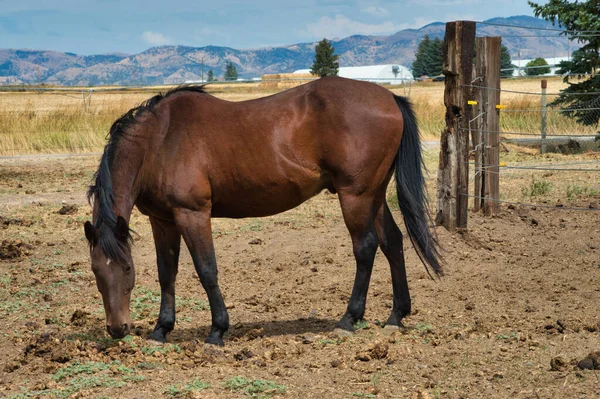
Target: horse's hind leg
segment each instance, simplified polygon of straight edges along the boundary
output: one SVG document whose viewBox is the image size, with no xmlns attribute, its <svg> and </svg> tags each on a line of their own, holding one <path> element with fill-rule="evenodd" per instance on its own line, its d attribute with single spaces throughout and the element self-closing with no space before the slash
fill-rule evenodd
<svg viewBox="0 0 600 399">
<path fill-rule="evenodd" d="M 173 330 L 175 322 L 175 282 L 178 269 L 178 263 L 180 248 L 181 236 L 175 224 L 150 217 L 157 257 L 157 261 L 159 280 L 161 288 L 161 300 L 160 311 L 157 323 L 152 333 L 147 338 L 161 342 L 166 342 L 166 335 Z"/>
<path fill-rule="evenodd" d="M 401 321 L 404 316 L 410 314 L 411 308 L 411 302 L 409 293 L 405 265 L 403 246 L 403 237 L 401 232 L 394 220 L 387 204 L 384 196 L 380 206 L 376 209 L 375 226 L 379 240 L 380 246 L 390 265 L 393 289 L 393 307 L 392 312 L 386 324 L 393 326 L 402 326 Z"/>
<path fill-rule="evenodd" d="M 213 244 L 210 218 L 211 214 L 210 207 L 199 211 L 192 211 L 185 209 L 178 209 L 174 211 L 176 223 L 191 254 L 195 268 L 200 279 L 201 283 L 207 294 L 210 306 L 212 319 L 212 325 L 210 333 L 204 342 L 222 346 L 223 342 L 222 337 L 229 327 L 229 318 L 221 292 L 218 285 L 216 261 Z"/>
<path fill-rule="evenodd" d="M 375 256 L 378 245 L 378 238 L 373 223 L 373 198 L 365 196 L 358 196 L 340 193 L 340 202 L 345 223 L 350 233 L 353 245 L 353 250 L 357 266 L 355 279 L 351 297 L 348 304 L 346 312 L 336 327 L 348 331 L 354 331 L 354 323 L 362 319 L 364 315 L 366 303 L 366 299 Z"/>
</svg>

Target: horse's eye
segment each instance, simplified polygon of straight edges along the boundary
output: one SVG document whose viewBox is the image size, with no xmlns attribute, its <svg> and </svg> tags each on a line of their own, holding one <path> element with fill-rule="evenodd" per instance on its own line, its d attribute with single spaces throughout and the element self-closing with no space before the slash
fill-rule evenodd
<svg viewBox="0 0 600 399">
<path fill-rule="evenodd" d="M 125 273 L 129 274 L 131 270 L 131 267 L 128 263 L 125 268 Z"/>
</svg>

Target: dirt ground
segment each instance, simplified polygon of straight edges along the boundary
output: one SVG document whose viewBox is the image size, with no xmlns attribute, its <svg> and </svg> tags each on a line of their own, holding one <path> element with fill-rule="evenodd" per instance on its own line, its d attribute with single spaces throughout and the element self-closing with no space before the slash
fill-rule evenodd
<svg viewBox="0 0 600 399">
<path fill-rule="evenodd" d="M 133 248 L 137 279 L 131 305 L 135 328 L 132 335 L 121 341 L 108 339 L 101 299 L 94 282 L 82 224 L 91 217 L 84 193 L 97 164 L 95 157 L 0 160 L 0 373 L 0 397 L 154 398 L 159 397 L 228 398 L 573 398 L 600 397 L 600 370 L 581 369 L 577 364 L 595 368 L 600 360 L 587 354 L 600 351 L 600 212 L 503 205 L 499 217 L 487 218 L 470 213 L 468 232 L 451 234 L 440 228 L 436 229 L 445 252 L 446 276 L 437 281 L 430 280 L 407 239 L 405 245 L 413 314 L 405 320 L 406 330 L 390 334 L 380 327 L 391 311 L 392 295 L 389 267 L 383 255 L 378 252 L 368 298 L 366 319 L 351 338 L 331 334 L 347 305 L 355 270 L 350 242 L 335 195 L 322 193 L 297 209 L 270 218 L 214 221 L 214 235 L 221 285 L 233 325 L 222 349 L 202 344 L 210 325 L 210 310 L 187 251 L 183 251 L 177 285 L 177 324 L 166 345 L 158 346 L 143 339 L 155 324 L 160 299 L 150 223 L 136 211 L 131 226 L 139 235 Z M 502 182 L 507 199 L 529 195 L 527 201 L 587 207 L 600 203 L 597 187 L 600 174 L 551 174 L 542 176 L 556 187 L 542 199 L 522 190 L 533 187 L 531 173 L 509 174 Z M 402 222 L 399 212 L 394 209 L 395 220 Z M 511 165 L 524 159 L 508 159 Z"/>
</svg>

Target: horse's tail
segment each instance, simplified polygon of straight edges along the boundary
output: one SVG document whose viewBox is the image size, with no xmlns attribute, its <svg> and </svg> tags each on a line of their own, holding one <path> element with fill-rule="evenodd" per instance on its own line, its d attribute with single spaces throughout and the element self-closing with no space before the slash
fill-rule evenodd
<svg viewBox="0 0 600 399">
<path fill-rule="evenodd" d="M 402 114 L 404 123 L 401 141 L 395 160 L 395 174 L 398 202 L 409 237 L 419 257 L 429 273 L 429 267 L 438 275 L 443 275 L 439 245 L 436 235 L 431 232 L 428 225 L 431 221 L 428 200 L 422 168 L 424 167 L 422 157 L 419 131 L 412 105 L 407 99 L 399 96 L 394 96 L 397 104 Z"/>
</svg>

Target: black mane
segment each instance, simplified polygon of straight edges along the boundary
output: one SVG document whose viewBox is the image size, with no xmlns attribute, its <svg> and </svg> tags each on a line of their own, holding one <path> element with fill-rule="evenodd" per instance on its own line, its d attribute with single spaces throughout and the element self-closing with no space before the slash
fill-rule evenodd
<svg viewBox="0 0 600 399">
<path fill-rule="evenodd" d="M 204 85 L 198 86 L 183 85 L 170 90 L 165 94 L 160 93 L 152 97 L 136 107 L 131 109 L 116 120 L 110 129 L 98 169 L 93 176 L 94 184 L 89 187 L 87 194 L 88 202 L 98 201 L 98 211 L 95 226 L 99 230 L 98 243 L 107 257 L 119 261 L 126 261 L 129 247 L 132 239 L 129 233 L 124 243 L 117 240 L 114 233 L 117 223 L 117 216 L 113 209 L 115 202 L 115 197 L 112 184 L 111 169 L 120 140 L 125 137 L 132 126 L 139 122 L 139 117 L 148 112 L 154 113 L 156 106 L 164 99 L 180 92 L 193 92 L 205 94 Z"/>
</svg>

